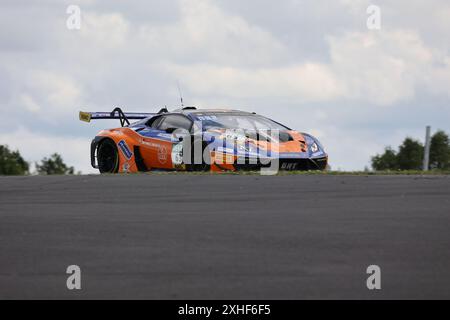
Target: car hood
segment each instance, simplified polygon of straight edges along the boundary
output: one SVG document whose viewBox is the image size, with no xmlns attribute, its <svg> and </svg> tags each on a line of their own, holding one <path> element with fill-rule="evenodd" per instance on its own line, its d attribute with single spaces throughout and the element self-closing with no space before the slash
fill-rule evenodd
<svg viewBox="0 0 450 320">
<path fill-rule="evenodd" d="M 229 130 L 218 128 L 213 128 L 204 132 L 204 140 L 216 147 L 216 150 L 234 154 L 245 153 L 251 154 L 264 152 L 305 154 L 305 157 L 308 153 L 308 147 L 307 138 L 300 132 L 293 130 L 278 131 L 278 135 L 274 132 L 272 133 L 274 137 L 271 137 L 269 132 L 262 131 L 257 133 L 251 130 Z"/>
</svg>

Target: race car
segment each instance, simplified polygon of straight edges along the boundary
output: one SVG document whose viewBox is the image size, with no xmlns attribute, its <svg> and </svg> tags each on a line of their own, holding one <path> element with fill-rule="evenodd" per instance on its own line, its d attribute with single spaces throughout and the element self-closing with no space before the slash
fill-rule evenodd
<svg viewBox="0 0 450 320">
<path fill-rule="evenodd" d="M 90 151 L 91 165 L 102 173 L 133 173 L 157 170 L 210 171 L 265 170 L 323 170 L 327 168 L 328 156 L 320 142 L 312 135 L 295 131 L 275 121 L 252 112 L 223 109 L 198 109 L 194 107 L 182 107 L 169 112 L 167 108 L 162 108 L 158 113 L 149 113 L 123 112 L 119 107 L 110 112 L 79 112 L 79 119 L 86 122 L 98 119 L 119 119 L 121 127 L 100 131 L 92 141 Z M 131 124 L 130 120 L 137 120 Z"/>
</svg>

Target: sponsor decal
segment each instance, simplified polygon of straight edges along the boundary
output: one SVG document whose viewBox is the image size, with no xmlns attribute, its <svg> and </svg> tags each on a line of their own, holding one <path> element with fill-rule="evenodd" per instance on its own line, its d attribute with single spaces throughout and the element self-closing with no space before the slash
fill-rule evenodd
<svg viewBox="0 0 450 320">
<path fill-rule="evenodd" d="M 128 162 L 125 162 L 122 167 L 122 171 L 126 173 L 128 173 L 130 166 Z"/>
<path fill-rule="evenodd" d="M 122 141 L 119 141 L 118 145 L 120 149 L 124 155 L 129 161 L 133 155 L 133 154 L 124 140 L 120 140 Z"/>
<path fill-rule="evenodd" d="M 80 112 L 79 114 L 79 118 L 81 121 L 90 122 L 91 118 L 91 114 L 87 112 Z"/>
<path fill-rule="evenodd" d="M 158 148 L 158 158 L 159 162 L 163 164 L 166 163 L 167 159 L 167 147 L 164 145 L 160 145 Z"/>
<path fill-rule="evenodd" d="M 154 148 L 158 148 L 159 146 L 159 144 L 153 142 L 146 139 L 141 139 L 141 144 Z"/>
<path fill-rule="evenodd" d="M 151 115 L 153 114 L 143 113 L 126 113 L 124 114 L 128 117 L 138 117 L 145 118 L 153 116 Z"/>
<path fill-rule="evenodd" d="M 172 134 L 162 133 L 158 133 L 157 136 L 159 137 L 168 138 L 172 138 Z"/>
<path fill-rule="evenodd" d="M 293 170 L 297 169 L 298 165 L 298 163 L 292 163 L 284 162 L 283 164 L 282 162 L 281 169 L 286 170 Z"/>
<path fill-rule="evenodd" d="M 210 116 L 198 116 L 197 119 L 201 121 L 210 120 L 212 121 L 217 119 L 217 116 L 212 115 Z"/>
<path fill-rule="evenodd" d="M 185 171 L 186 170 L 186 166 L 183 162 L 183 164 L 178 164 L 174 165 L 174 169 L 181 170 Z"/>
</svg>

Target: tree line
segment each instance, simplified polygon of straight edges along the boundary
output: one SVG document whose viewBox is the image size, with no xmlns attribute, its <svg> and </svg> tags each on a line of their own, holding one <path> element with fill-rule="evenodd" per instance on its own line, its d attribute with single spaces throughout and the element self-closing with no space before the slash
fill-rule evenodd
<svg viewBox="0 0 450 320">
<path fill-rule="evenodd" d="M 30 174 L 30 164 L 20 155 L 19 151 L 11 151 L 7 145 L 0 145 L 0 175 L 25 175 Z M 67 166 L 60 155 L 55 153 L 48 157 L 44 157 L 40 162 L 35 163 L 35 173 L 42 175 L 63 174 L 74 174 L 75 170 L 73 166 Z"/>
<path fill-rule="evenodd" d="M 398 148 L 398 150 L 394 150 L 389 146 L 385 148 L 384 153 L 378 154 L 371 159 L 372 168 L 376 171 L 393 170 L 423 170 L 424 145 L 419 141 L 408 136 Z M 450 143 L 449 136 L 443 131 L 439 129 L 431 138 L 429 160 L 429 169 L 434 170 L 450 170 Z"/>
</svg>

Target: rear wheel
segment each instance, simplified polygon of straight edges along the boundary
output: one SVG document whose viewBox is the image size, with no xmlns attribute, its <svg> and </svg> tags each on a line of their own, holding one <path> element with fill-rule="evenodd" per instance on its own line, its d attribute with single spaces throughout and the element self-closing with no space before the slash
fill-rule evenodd
<svg viewBox="0 0 450 320">
<path fill-rule="evenodd" d="M 104 139 L 98 147 L 97 152 L 98 170 L 99 168 L 100 173 L 116 173 L 118 170 L 119 159 L 118 155 L 118 151 L 115 142 L 110 139 Z"/>
</svg>

